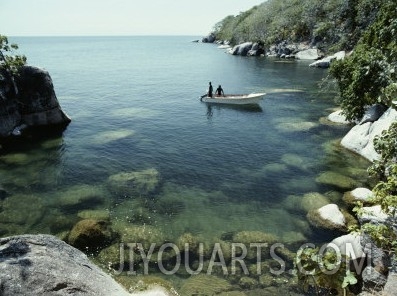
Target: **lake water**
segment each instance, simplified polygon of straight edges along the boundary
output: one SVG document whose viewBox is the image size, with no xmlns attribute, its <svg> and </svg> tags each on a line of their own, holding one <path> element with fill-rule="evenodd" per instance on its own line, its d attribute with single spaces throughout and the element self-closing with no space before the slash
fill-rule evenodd
<svg viewBox="0 0 397 296">
<path fill-rule="evenodd" d="M 308 62 L 298 61 L 291 62 L 262 58 L 247 58 L 228 55 L 214 45 L 190 42 L 194 37 L 62 37 L 8 38 L 19 45 L 19 53 L 27 55 L 29 64 L 45 68 L 51 75 L 60 106 L 73 120 L 61 137 L 27 145 L 14 152 L 0 156 L 0 184 L 10 195 L 0 202 L 0 235 L 5 236 L 23 233 L 49 233 L 63 237 L 80 219 L 97 215 L 109 217 L 112 226 L 121 236 L 120 240 L 128 238 L 122 232 L 127 229 L 149 229 L 148 233 L 128 239 L 176 243 L 187 233 L 208 246 L 217 242 L 228 243 L 239 233 L 273 235 L 293 252 L 304 242 L 320 243 L 333 236 L 309 227 L 306 217 L 308 206 L 300 202 L 311 193 L 317 193 L 329 201 L 343 206 L 342 195 L 348 188 L 335 184 L 335 179 L 348 177 L 355 181 L 351 186 L 366 185 L 366 161 L 339 147 L 338 141 L 350 127 L 326 124 L 321 118 L 329 114 L 335 106 L 333 89 L 318 88 L 319 83 L 328 74 L 324 70 L 309 68 Z M 225 93 L 268 92 L 258 107 L 248 108 L 207 105 L 199 101 L 199 96 L 205 93 L 209 80 L 216 86 L 221 83 Z M 227 290 L 238 290 L 245 295 L 272 295 L 271 287 L 280 287 L 279 283 L 263 283 L 258 276 L 253 276 L 254 284 L 246 284 L 238 277 L 223 276 L 218 273 L 201 281 L 227 280 Z M 112 185 L 112 176 L 138 171 L 154 187 L 131 192 Z M 192 279 L 184 274 L 165 276 L 154 268 L 150 276 L 162 277 L 184 295 L 196 295 L 188 289 Z M 106 256 L 98 256 L 95 260 L 106 266 Z M 135 283 L 133 277 L 124 276 L 124 281 Z M 216 292 L 203 292 L 197 295 L 212 295 Z"/>
</svg>

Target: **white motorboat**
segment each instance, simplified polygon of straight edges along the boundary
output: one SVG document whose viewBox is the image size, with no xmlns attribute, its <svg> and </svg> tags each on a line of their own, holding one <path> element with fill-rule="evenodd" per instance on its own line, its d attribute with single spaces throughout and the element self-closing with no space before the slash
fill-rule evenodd
<svg viewBox="0 0 397 296">
<path fill-rule="evenodd" d="M 263 96 L 267 94 L 265 93 L 253 93 L 249 94 L 243 94 L 239 95 L 235 94 L 220 95 L 222 96 L 213 95 L 213 97 L 203 96 L 201 97 L 201 101 L 208 103 L 219 104 L 228 104 L 239 105 L 258 104 L 261 99 L 263 99 Z"/>
</svg>

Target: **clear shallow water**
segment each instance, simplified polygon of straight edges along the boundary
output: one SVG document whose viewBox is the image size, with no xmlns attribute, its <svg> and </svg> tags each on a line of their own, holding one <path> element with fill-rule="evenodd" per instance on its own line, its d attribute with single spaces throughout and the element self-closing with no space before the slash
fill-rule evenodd
<svg viewBox="0 0 397 296">
<path fill-rule="evenodd" d="M 327 115 L 334 106 L 333 93 L 319 90 L 318 83 L 327 75 L 323 70 L 308 68 L 307 62 L 284 62 L 261 58 L 246 58 L 231 56 L 211 45 L 189 42 L 196 37 L 50 37 L 24 38 L 9 38 L 19 44 L 19 52 L 27 56 L 29 64 L 46 68 L 52 77 L 58 99 L 63 109 L 73 120 L 61 138 L 48 140 L 0 157 L 0 179 L 2 185 L 11 195 L 1 202 L 0 231 L 2 235 L 43 232 L 59 235 L 69 230 L 82 217 L 81 210 L 107 210 L 115 227 L 149 225 L 161 233 L 166 241 L 175 242 L 182 234 L 191 233 L 206 241 L 213 242 L 238 231 L 259 231 L 276 235 L 279 241 L 292 244 L 323 241 L 329 237 L 310 228 L 306 220 L 306 212 L 298 207 L 299 201 L 306 193 L 315 192 L 325 195 L 329 201 L 341 204 L 341 196 L 345 189 L 316 180 L 323 173 L 332 172 L 353 178 L 357 185 L 366 185 L 365 169 L 368 164 L 356 156 L 338 147 L 337 142 L 349 128 L 323 124 L 320 118 Z M 112 192 L 108 187 L 108 177 L 123 172 L 141 171 L 154 168 L 159 174 L 159 183 L 155 191 L 145 197 L 138 198 Z M 233 108 L 225 106 L 208 106 L 197 99 L 205 91 L 209 80 L 222 86 L 226 93 L 268 92 L 258 108 Z M 129 208 L 142 210 L 144 216 L 131 222 Z M 101 197 L 84 200 L 88 196 Z"/>
</svg>

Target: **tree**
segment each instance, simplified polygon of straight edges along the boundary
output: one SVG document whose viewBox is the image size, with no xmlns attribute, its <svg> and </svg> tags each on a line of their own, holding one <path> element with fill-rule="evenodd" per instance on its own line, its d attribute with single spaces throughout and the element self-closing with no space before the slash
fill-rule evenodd
<svg viewBox="0 0 397 296">
<path fill-rule="evenodd" d="M 360 119 L 364 113 L 366 106 L 378 103 L 390 106 L 393 98 L 389 95 L 395 87 L 397 65 L 396 61 L 397 55 L 397 49 L 395 37 L 395 33 L 397 30 L 397 3 L 394 1 L 387 1 L 381 8 L 374 23 L 368 29 L 363 35 L 351 56 L 345 59 L 332 64 L 330 70 L 331 75 L 337 79 L 340 92 L 340 103 L 344 113 L 349 120 Z"/>
<path fill-rule="evenodd" d="M 15 50 L 19 49 L 17 44 L 9 44 L 8 39 L 5 35 L 0 35 L 0 69 L 4 70 L 10 75 L 17 75 L 18 72 L 20 68 L 21 67 L 26 64 L 26 57 L 23 55 L 17 55 L 13 54 Z"/>
<path fill-rule="evenodd" d="M 14 94 L 17 95 L 18 91 L 14 78 L 18 74 L 21 67 L 26 64 L 26 57 L 23 55 L 14 55 L 14 51 L 18 49 L 18 45 L 14 44 L 9 44 L 7 36 L 0 35 L 0 75 L 3 75 L 13 86 L 14 90 Z"/>
</svg>

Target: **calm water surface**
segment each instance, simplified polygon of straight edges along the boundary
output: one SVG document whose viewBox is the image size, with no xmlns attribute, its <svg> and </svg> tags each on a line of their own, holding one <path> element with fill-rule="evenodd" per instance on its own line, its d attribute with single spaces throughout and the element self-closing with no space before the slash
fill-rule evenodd
<svg viewBox="0 0 397 296">
<path fill-rule="evenodd" d="M 224 239 L 242 231 L 258 231 L 274 234 L 280 242 L 295 246 L 304 242 L 321 242 L 330 237 L 311 228 L 306 219 L 306 211 L 299 206 L 305 194 L 315 192 L 323 195 L 331 202 L 341 204 L 342 193 L 347 190 L 324 181 L 318 181 L 318 177 L 330 172 L 353 178 L 357 185 L 365 185 L 365 161 L 338 147 L 337 142 L 349 128 L 325 124 L 320 118 L 326 116 L 335 105 L 331 90 L 320 90 L 317 85 L 326 75 L 326 71 L 309 68 L 307 62 L 289 62 L 260 58 L 245 58 L 228 55 L 213 45 L 189 42 L 196 37 L 48 37 L 26 38 L 18 37 L 9 39 L 19 44 L 19 53 L 27 55 L 29 64 L 47 69 L 53 79 L 56 94 L 63 109 L 73 119 L 62 137 L 28 145 L 16 152 L 0 156 L 0 178 L 2 186 L 11 195 L 1 201 L 0 234 L 4 236 L 22 233 L 49 233 L 62 236 L 86 213 L 98 213 L 91 210 L 106 210 L 116 230 L 128 227 L 149 226 L 160 234 L 163 241 L 176 242 L 182 235 L 189 233 L 209 243 Z M 208 106 L 197 98 L 205 92 L 209 80 L 216 86 L 221 83 L 226 93 L 268 92 L 258 108 L 233 108 L 225 106 Z M 158 172 L 155 190 L 146 195 L 138 197 L 109 189 L 109 177 L 122 173 L 149 171 Z M 175 287 L 183 287 L 184 277 L 173 276 Z M 130 220 L 135 209 L 140 209 L 141 219 Z"/>
</svg>

